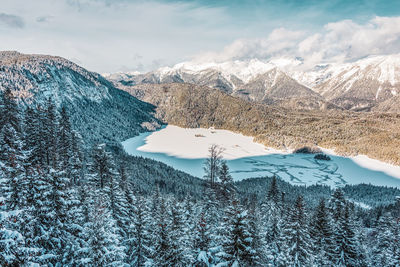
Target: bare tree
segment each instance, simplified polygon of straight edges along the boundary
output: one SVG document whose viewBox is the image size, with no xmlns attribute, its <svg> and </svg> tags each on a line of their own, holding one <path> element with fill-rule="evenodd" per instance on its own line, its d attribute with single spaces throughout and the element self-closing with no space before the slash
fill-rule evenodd
<svg viewBox="0 0 400 267">
<path fill-rule="evenodd" d="M 209 149 L 209 156 L 204 164 L 204 168 L 205 174 L 204 178 L 208 180 L 210 182 L 211 186 L 214 186 L 219 175 L 222 159 L 223 148 L 222 148 L 217 145 L 213 144 Z"/>
</svg>

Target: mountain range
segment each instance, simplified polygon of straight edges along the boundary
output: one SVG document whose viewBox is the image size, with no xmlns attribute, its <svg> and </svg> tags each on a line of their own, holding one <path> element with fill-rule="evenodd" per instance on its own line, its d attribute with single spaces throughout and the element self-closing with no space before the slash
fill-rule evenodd
<svg viewBox="0 0 400 267">
<path fill-rule="evenodd" d="M 191 71 L 184 63 L 173 68 L 165 68 L 148 74 L 124 73 L 108 75 L 108 80 L 98 74 L 87 70 L 63 58 L 43 55 L 28 55 L 15 52 L 0 52 L 0 92 L 9 87 L 23 105 L 44 105 L 48 102 L 54 103 L 58 108 L 65 107 L 70 116 L 73 128 L 81 134 L 86 145 L 102 142 L 120 142 L 145 131 L 157 129 L 163 122 L 185 127 L 215 127 L 230 130 L 252 136 L 259 142 L 275 148 L 296 148 L 307 145 L 315 145 L 335 149 L 337 153 L 344 155 L 364 154 L 373 158 L 396 164 L 400 163 L 400 153 L 392 147 L 400 147 L 400 114 L 389 114 L 347 111 L 341 106 L 344 102 L 335 102 L 338 97 L 330 91 L 322 91 L 322 85 L 333 81 L 329 75 L 339 77 L 335 72 L 344 74 L 345 70 L 333 72 L 332 66 L 319 70 L 319 75 L 325 72 L 324 80 L 318 80 L 316 74 L 309 72 L 302 76 L 286 67 L 283 60 L 266 63 L 255 60 L 248 62 L 230 62 L 205 66 L 193 65 Z M 369 110 L 378 111 L 384 107 L 386 111 L 395 112 L 399 105 L 399 99 L 396 67 L 392 67 L 393 75 L 375 76 L 359 82 L 373 81 L 392 86 L 374 93 L 375 100 L 368 109 L 349 108 L 353 110 Z M 382 69 L 394 60 L 386 59 L 379 64 L 361 68 L 361 65 L 353 70 L 353 77 L 359 77 L 362 73 L 372 75 L 374 69 Z M 355 92 L 362 92 L 361 88 L 349 87 L 355 99 L 360 99 Z M 287 61 L 291 64 L 301 64 L 301 60 Z M 314 81 L 313 89 L 310 88 L 310 81 Z"/>
<path fill-rule="evenodd" d="M 171 67 L 166 67 L 146 73 L 131 72 L 108 74 L 103 75 L 117 86 L 123 88 L 141 84 L 188 83 L 216 88 L 226 93 L 252 101 L 299 109 L 333 109 L 359 111 L 400 112 L 400 54 L 382 56 L 372 56 L 349 63 L 330 63 L 318 64 L 311 68 L 304 67 L 302 58 L 291 59 L 287 58 L 273 59 L 265 62 L 255 59 L 247 61 L 229 61 L 221 63 L 202 63 L 184 62 Z"/>
</svg>

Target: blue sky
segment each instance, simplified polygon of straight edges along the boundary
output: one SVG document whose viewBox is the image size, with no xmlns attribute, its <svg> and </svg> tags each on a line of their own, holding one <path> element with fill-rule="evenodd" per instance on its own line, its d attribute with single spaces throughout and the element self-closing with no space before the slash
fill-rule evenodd
<svg viewBox="0 0 400 267">
<path fill-rule="evenodd" d="M 400 1 L 354 0 L 332 0 L 328 1 L 305 0 L 301 1 L 289 0 L 266 0 L 242 1 L 234 0 L 194 1 L 94 0 L 0 0 L 0 50 L 16 50 L 27 53 L 39 53 L 63 56 L 94 71 L 109 72 L 134 70 L 145 71 L 190 60 L 201 61 L 248 60 L 252 58 L 267 59 L 273 57 L 292 57 L 299 56 L 308 60 L 310 65 L 323 61 L 349 61 L 372 54 L 400 53 Z"/>
</svg>

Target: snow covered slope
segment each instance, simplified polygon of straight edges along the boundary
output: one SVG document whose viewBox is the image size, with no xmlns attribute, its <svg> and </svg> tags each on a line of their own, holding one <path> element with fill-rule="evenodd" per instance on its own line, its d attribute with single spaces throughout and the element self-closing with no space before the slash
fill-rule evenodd
<svg viewBox="0 0 400 267">
<path fill-rule="evenodd" d="M 80 99 L 86 99 L 92 101 L 99 102 L 110 97 L 108 85 L 100 75 L 90 72 L 79 66 L 63 58 L 41 55 L 27 55 L 12 51 L 4 51 L 0 53 L 0 85 L 2 88 L 11 87 L 24 101 L 28 103 L 32 101 L 41 102 L 46 101 L 50 96 L 58 106 L 65 101 L 72 101 Z"/>
<path fill-rule="evenodd" d="M 326 99 L 347 109 L 369 109 L 379 103 L 383 102 L 400 94 L 400 55 L 392 55 L 390 56 L 377 56 L 365 58 L 355 62 L 338 65 L 332 65 L 328 67 L 322 72 L 321 83 L 315 86 L 315 90 L 323 95 Z M 324 80 L 322 77 L 326 77 Z"/>
<path fill-rule="evenodd" d="M 151 114 L 153 107 L 136 99 L 127 93 L 117 89 L 100 75 L 89 71 L 63 58 L 43 55 L 27 55 L 12 51 L 0 52 L 0 91 L 9 87 L 24 105 L 44 105 L 49 99 L 58 107 L 65 106 L 70 114 L 73 125 L 84 137 L 87 142 L 108 141 L 119 141 L 134 136 L 145 129 L 141 125 L 150 125 L 157 122 Z"/>
</svg>

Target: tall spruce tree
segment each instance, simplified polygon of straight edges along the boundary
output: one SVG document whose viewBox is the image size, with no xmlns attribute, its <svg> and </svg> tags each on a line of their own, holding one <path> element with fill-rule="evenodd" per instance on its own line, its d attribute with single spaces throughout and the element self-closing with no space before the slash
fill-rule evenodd
<svg viewBox="0 0 400 267">
<path fill-rule="evenodd" d="M 121 242 L 117 227 L 108 208 L 107 198 L 103 195 L 100 195 L 95 198 L 90 209 L 89 221 L 86 225 L 85 230 L 88 248 L 84 248 L 86 252 L 85 265 L 94 266 L 124 266 L 123 262 L 126 256 L 124 251 L 124 247 L 121 246 Z"/>
<path fill-rule="evenodd" d="M 388 214 L 383 214 L 380 218 L 377 225 L 377 229 L 376 242 L 372 250 L 374 257 L 372 257 L 372 264 L 375 266 L 396 266 L 400 264 L 396 258 L 396 247 L 398 242 L 396 239 L 397 237 L 395 231 L 396 221 L 393 217 Z"/>
<path fill-rule="evenodd" d="M 223 260 L 223 264 L 229 266 L 252 266 L 258 259 L 255 248 L 252 247 L 252 237 L 249 230 L 248 213 L 238 202 L 236 199 L 232 199 L 230 205 L 226 208 L 224 218 L 223 216 L 222 228 L 224 229 L 222 241 L 223 250 L 217 255 Z"/>
<path fill-rule="evenodd" d="M 218 198 L 222 203 L 222 205 L 226 205 L 231 198 L 231 195 L 234 194 L 233 179 L 229 172 L 229 168 L 227 165 L 226 161 L 221 161 L 221 166 L 219 172 L 220 190 L 216 193 L 218 194 Z"/>
<path fill-rule="evenodd" d="M 156 211 L 154 219 L 155 224 L 154 227 L 152 237 L 154 244 L 154 248 L 152 258 L 154 264 L 161 267 L 163 266 L 167 267 L 168 266 L 172 266 L 170 260 L 169 255 L 171 248 L 170 236 L 169 229 L 170 219 L 168 215 L 165 199 L 161 198 L 160 202 L 158 204 L 159 206 Z"/>
<path fill-rule="evenodd" d="M 315 264 L 324 266 L 334 265 L 335 256 L 334 252 L 335 246 L 334 242 L 333 229 L 329 212 L 325 204 L 325 200 L 322 198 L 319 203 L 313 216 L 311 225 L 310 230 L 310 234 L 312 239 L 313 245 L 313 252 L 315 259 Z"/>
<path fill-rule="evenodd" d="M 128 263 L 132 266 L 139 267 L 143 267 L 148 263 L 152 256 L 151 243 L 152 234 L 151 229 L 152 223 L 152 219 L 149 208 L 149 204 L 143 196 L 138 196 L 135 200 L 133 212 L 133 219 L 130 226 L 130 235 L 129 235 L 126 243 Z"/>
<path fill-rule="evenodd" d="M 188 263 L 185 263 L 184 260 L 185 247 L 187 244 L 185 237 L 183 236 L 184 232 L 184 219 L 183 210 L 180 204 L 175 199 L 170 207 L 171 221 L 168 227 L 169 239 L 169 251 L 167 260 L 171 266 L 188 266 Z"/>
<path fill-rule="evenodd" d="M 343 213 L 338 219 L 338 223 L 335 236 L 336 242 L 336 250 L 335 250 L 337 262 L 336 263 L 337 266 L 356 266 L 360 265 L 360 259 L 359 261 L 360 256 L 358 252 L 356 236 L 353 228 L 353 224 L 350 212 L 349 204 L 346 204 L 343 209 Z"/>
<path fill-rule="evenodd" d="M 306 222 L 307 217 L 305 209 L 305 205 L 301 194 L 296 200 L 294 206 L 291 210 L 291 214 L 289 215 L 288 220 L 283 231 L 283 237 L 285 248 L 281 250 L 285 253 L 285 249 L 287 253 L 288 253 L 290 265 L 297 266 L 305 266 L 309 263 L 311 259 L 310 250 L 310 242 L 309 231 L 308 226 Z"/>
</svg>

